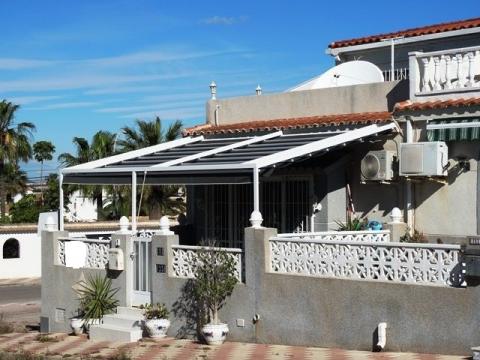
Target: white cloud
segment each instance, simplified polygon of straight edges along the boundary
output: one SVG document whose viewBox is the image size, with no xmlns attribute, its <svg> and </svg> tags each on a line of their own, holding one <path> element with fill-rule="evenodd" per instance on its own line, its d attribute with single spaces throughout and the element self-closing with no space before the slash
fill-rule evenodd
<svg viewBox="0 0 480 360">
<path fill-rule="evenodd" d="M 53 65 L 57 63 L 56 61 L 46 60 L 29 59 L 13 58 L 0 58 L 0 70 L 16 70 L 33 68 L 49 66 Z"/>
<path fill-rule="evenodd" d="M 96 112 L 105 113 L 117 113 L 137 111 L 150 110 L 154 110 L 171 109 L 176 107 L 180 108 L 183 106 L 190 107 L 195 106 L 199 107 L 203 106 L 204 102 L 202 101 L 180 101 L 180 102 L 164 104 L 158 104 L 142 105 L 134 106 L 118 107 L 104 108 L 96 110 Z"/>
<path fill-rule="evenodd" d="M 208 25 L 232 25 L 244 22 L 248 20 L 247 16 L 232 17 L 220 16 L 213 16 L 205 19 L 203 19 L 199 22 Z"/>
<path fill-rule="evenodd" d="M 192 73 L 181 73 L 180 72 L 162 75 L 104 75 L 98 74 L 80 75 L 82 74 L 62 77 L 58 76 L 54 77 L 36 78 L 13 80 L 0 82 L 0 88 L 2 92 L 15 91 L 46 91 L 53 90 L 76 89 L 109 86 L 139 82 L 145 82 L 159 80 L 173 79 L 192 76 Z"/>
<path fill-rule="evenodd" d="M 68 102 L 64 103 L 59 103 L 47 105 L 41 107 L 31 108 L 31 110 L 47 110 L 60 109 L 81 108 L 89 107 L 93 106 L 98 105 L 98 103 L 92 102 Z"/>
<path fill-rule="evenodd" d="M 142 119 L 146 119 L 153 118 L 157 116 L 163 119 L 186 119 L 197 118 L 203 121 L 204 114 L 202 106 L 192 106 L 194 107 L 189 107 L 175 108 L 160 110 L 141 112 L 132 113 L 124 115 L 119 116 L 119 118 Z"/>
<path fill-rule="evenodd" d="M 10 102 L 21 105 L 27 105 L 33 103 L 52 100 L 54 100 L 64 97 L 62 96 L 55 96 L 51 95 L 53 96 L 30 96 L 10 97 L 9 96 L 8 101 L 12 101 Z"/>
</svg>

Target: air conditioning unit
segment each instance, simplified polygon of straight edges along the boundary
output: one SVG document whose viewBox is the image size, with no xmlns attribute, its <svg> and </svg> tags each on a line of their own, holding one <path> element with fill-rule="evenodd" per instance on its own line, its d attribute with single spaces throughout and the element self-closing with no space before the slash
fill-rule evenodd
<svg viewBox="0 0 480 360">
<path fill-rule="evenodd" d="M 400 176 L 407 176 L 411 177 L 416 176 L 447 176 L 448 156 L 448 146 L 443 142 L 421 142 L 417 143 L 400 143 Z"/>
<path fill-rule="evenodd" d="M 382 150 L 377 151 L 371 151 L 367 153 L 365 157 L 361 161 L 361 181 L 388 181 L 394 179 L 393 165 L 395 154 L 396 153 L 392 151 Z"/>
</svg>

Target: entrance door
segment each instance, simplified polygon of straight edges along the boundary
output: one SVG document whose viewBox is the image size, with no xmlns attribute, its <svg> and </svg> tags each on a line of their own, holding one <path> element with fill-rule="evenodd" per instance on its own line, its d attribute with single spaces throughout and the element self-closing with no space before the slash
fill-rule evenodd
<svg viewBox="0 0 480 360">
<path fill-rule="evenodd" d="M 134 307 L 142 304 L 151 303 L 151 266 L 150 262 L 152 257 L 151 250 L 151 234 L 143 233 L 139 233 L 134 240 L 134 279 L 133 283 L 134 285 L 133 298 L 132 300 Z"/>
</svg>

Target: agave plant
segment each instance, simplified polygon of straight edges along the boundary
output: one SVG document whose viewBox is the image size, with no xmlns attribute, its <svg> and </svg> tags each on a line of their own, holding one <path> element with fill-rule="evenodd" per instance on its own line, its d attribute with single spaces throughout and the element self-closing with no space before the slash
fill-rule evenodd
<svg viewBox="0 0 480 360">
<path fill-rule="evenodd" d="M 119 289 L 112 289 L 112 279 L 97 274 L 88 277 L 87 281 L 83 280 L 77 283 L 78 285 L 76 291 L 79 296 L 80 306 L 83 314 L 83 318 L 86 324 L 93 319 L 101 319 L 106 314 L 113 313 L 118 305 L 118 301 L 115 297 Z"/>
<path fill-rule="evenodd" d="M 363 219 L 359 217 L 354 217 L 348 216 L 346 222 L 344 223 L 340 221 L 335 221 L 338 226 L 337 232 L 338 231 L 360 231 L 365 229 L 367 225 L 368 221 L 367 219 Z"/>
</svg>

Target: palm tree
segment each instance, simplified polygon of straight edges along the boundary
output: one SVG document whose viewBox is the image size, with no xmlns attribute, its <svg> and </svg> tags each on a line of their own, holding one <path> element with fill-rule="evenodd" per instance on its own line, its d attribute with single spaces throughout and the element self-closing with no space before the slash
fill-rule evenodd
<svg viewBox="0 0 480 360">
<path fill-rule="evenodd" d="M 75 137 L 73 139 L 73 143 L 76 148 L 76 153 L 73 155 L 69 153 L 63 153 L 59 155 L 58 160 L 61 164 L 69 167 L 110 156 L 114 154 L 114 147 L 116 135 L 107 131 L 99 131 L 94 135 L 90 144 L 85 138 Z M 87 196 L 91 198 L 96 202 L 97 210 L 97 214 L 99 218 L 102 216 L 103 202 L 103 186 L 86 186 L 82 188 L 82 192 Z"/>
<path fill-rule="evenodd" d="M 43 183 L 43 171 L 44 161 L 48 161 L 52 160 L 53 156 L 53 154 L 55 151 L 55 146 L 49 141 L 37 141 L 33 146 L 33 151 L 35 160 L 41 163 L 40 178 L 40 182 Z M 43 189 L 42 191 L 42 203 L 43 201 Z"/>
<path fill-rule="evenodd" d="M 153 121 L 136 120 L 135 127 L 125 127 L 121 129 L 125 139 L 118 141 L 122 151 L 130 151 L 174 140 L 180 136 L 183 125 L 179 120 L 173 122 L 167 129 L 163 129 L 161 119 L 157 116 Z M 161 215 L 169 214 L 174 215 L 184 212 L 185 204 L 177 199 L 178 186 L 147 186 L 145 189 L 143 198 L 148 209 L 148 214 L 151 219 L 159 219 Z"/>
<path fill-rule="evenodd" d="M 7 170 L 5 167 L 6 164 L 12 164 L 16 165 L 19 161 L 28 161 L 32 156 L 32 148 L 30 144 L 32 133 L 35 129 L 34 124 L 27 122 L 23 122 L 15 124 L 15 114 L 19 106 L 5 100 L 0 102 L 0 174 L 5 174 Z M 3 180 L 0 183 L 0 216 L 6 215 L 6 185 Z"/>
<path fill-rule="evenodd" d="M 125 139 L 118 141 L 123 151 L 130 151 L 174 140 L 180 136 L 183 125 L 181 121 L 178 120 L 172 123 L 166 130 L 162 129 L 162 123 L 160 118 L 156 117 L 153 121 L 136 120 L 135 125 L 137 127 L 123 127 L 122 129 Z"/>
</svg>

